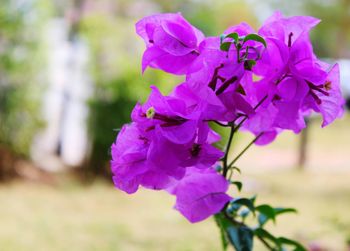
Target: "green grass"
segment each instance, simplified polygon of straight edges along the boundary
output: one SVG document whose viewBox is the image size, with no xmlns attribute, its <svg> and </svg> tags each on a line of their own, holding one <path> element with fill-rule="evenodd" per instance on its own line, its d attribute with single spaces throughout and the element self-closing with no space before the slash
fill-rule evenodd
<svg viewBox="0 0 350 251">
<path fill-rule="evenodd" d="M 55 187 L 20 181 L 0 186 L 0 251 L 49 250 L 55 251 L 68 250 L 81 251 L 104 250 L 139 251 L 143 250 L 158 251 L 164 250 L 177 251 L 213 251 L 220 250 L 218 230 L 212 220 L 190 225 L 179 213 L 172 209 L 174 198 L 165 193 L 143 190 L 131 196 L 114 189 L 109 183 L 100 181 L 88 186 L 83 186 L 73 181 L 66 181 Z M 281 135 L 278 141 L 271 145 L 263 148 L 255 147 L 238 162 L 243 174 L 236 178 L 244 181 L 244 195 L 258 194 L 257 203 L 270 203 L 277 206 L 297 207 L 299 214 L 281 215 L 276 224 L 267 225 L 275 235 L 285 235 L 299 240 L 307 244 L 314 243 L 330 250 L 346 250 L 346 240 L 350 238 L 350 158 L 350 119 L 348 117 L 321 131 L 314 122 L 310 135 L 309 157 L 306 169 L 303 173 L 293 169 L 298 138 L 289 133 Z M 247 136 L 243 136 L 235 147 L 236 151 L 241 148 Z M 265 250 L 257 243 L 256 250 Z M 234 191 L 234 196 L 240 196 Z"/>
</svg>

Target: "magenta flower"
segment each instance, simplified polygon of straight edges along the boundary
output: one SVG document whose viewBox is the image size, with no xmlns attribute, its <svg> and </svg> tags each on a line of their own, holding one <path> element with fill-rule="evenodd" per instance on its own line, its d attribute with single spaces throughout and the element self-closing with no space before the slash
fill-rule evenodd
<svg viewBox="0 0 350 251">
<path fill-rule="evenodd" d="M 223 152 L 212 146 L 212 144 L 220 139 L 209 127 L 207 122 L 200 120 L 201 113 L 199 107 L 194 109 L 191 105 L 175 96 L 164 96 L 159 92 L 157 88 L 153 87 L 150 97 L 144 105 L 137 104 L 132 114 L 133 123 L 128 126 L 124 126 L 119 134 L 115 144 L 112 147 L 112 162 L 111 162 L 115 185 L 119 188 L 129 193 L 135 192 L 140 185 L 154 190 L 165 189 L 174 180 L 181 179 L 185 174 L 185 168 L 191 166 L 204 169 L 209 168 L 213 165 L 223 156 Z"/>
<path fill-rule="evenodd" d="M 167 191 L 176 196 L 176 201 L 175 208 L 191 222 L 193 223 L 204 220 L 210 216 L 219 212 L 225 205 L 228 202 L 232 199 L 226 192 L 228 190 L 229 184 L 225 178 L 212 169 L 201 170 L 193 167 L 188 169 L 184 178 L 174 184 L 172 188 Z"/>
<path fill-rule="evenodd" d="M 339 65 L 335 64 L 329 72 L 324 83 L 316 86 L 309 82 L 310 89 L 308 95 L 304 101 L 303 106 L 304 110 L 308 108 L 321 113 L 323 117 L 322 127 L 326 126 L 331 123 L 337 118 L 341 117 L 343 114 L 345 101 L 341 94 L 340 86 Z"/>
<path fill-rule="evenodd" d="M 310 109 L 321 113 L 324 118 L 323 127 L 342 114 L 343 108 L 343 100 L 340 93 L 338 72 L 335 66 L 329 73 L 327 71 L 328 65 L 317 59 L 313 52 L 312 46 L 308 36 L 309 30 L 320 21 L 311 17 L 300 17 L 284 18 L 278 13 L 271 17 L 259 31 L 260 35 L 264 35 L 268 45 L 261 58 L 254 69 L 254 73 L 264 77 L 259 81 L 255 83 L 248 80 L 246 86 L 247 97 L 252 105 L 256 106 L 261 100 L 266 99 L 261 106 L 256 110 L 256 114 L 245 123 L 244 128 L 258 135 L 264 131 L 264 135 L 257 142 L 261 141 L 267 143 L 275 138 L 278 132 L 284 129 L 292 130 L 296 133 L 300 132 L 305 127 L 304 116 Z M 270 137 L 268 141 L 266 137 Z"/>
<path fill-rule="evenodd" d="M 265 37 L 274 38 L 288 45 L 288 43 L 293 42 L 288 38 L 292 35 L 294 40 L 298 39 L 300 35 L 307 33 L 321 21 L 316 18 L 309 16 L 303 16 L 283 17 L 282 12 L 276 11 L 271 17 L 267 19 L 263 25 L 259 30 L 259 34 Z"/>
<path fill-rule="evenodd" d="M 137 123 L 138 126 L 148 134 L 154 134 L 156 126 L 161 134 L 169 140 L 177 144 L 184 144 L 194 140 L 195 135 L 198 125 L 200 116 L 200 112 L 195 112 L 186 104 L 185 100 L 179 98 L 168 96 L 163 96 L 156 87 L 152 86 L 152 91 L 146 103 L 142 105 L 137 104 L 132 113 L 132 120 Z"/>
<path fill-rule="evenodd" d="M 257 35 L 248 24 L 242 23 L 226 30 L 222 36 L 205 38 L 202 33 L 190 24 L 179 14 L 160 14 L 147 17 L 136 23 L 136 31 L 144 40 L 147 47 L 142 60 L 143 72 L 148 66 L 178 75 L 185 74 L 185 81 L 177 86 L 169 95 L 163 95 L 154 85 L 148 100 L 143 104 L 137 103 L 132 112 L 132 123 L 123 127 L 111 149 L 112 158 L 111 167 L 115 186 L 128 193 L 135 193 L 140 186 L 150 189 L 167 191 L 176 197 L 175 208 L 191 222 L 197 222 L 228 208 L 231 197 L 227 194 L 232 167 L 240 154 L 230 164 L 228 155 L 232 139 L 238 129 L 249 131 L 257 137 L 252 143 L 263 145 L 272 142 L 282 130 L 291 130 L 298 134 L 305 126 L 304 117 L 314 111 L 324 116 L 322 126 L 326 126 L 342 115 L 344 102 L 340 91 L 339 68 L 337 64 L 332 67 L 315 57 L 308 33 L 320 20 L 304 16 L 285 18 L 277 11 L 259 30 Z M 231 130 L 225 153 L 213 146 L 221 137 L 210 128 L 212 122 Z"/>
<path fill-rule="evenodd" d="M 111 153 L 112 155 L 111 168 L 113 175 L 113 180 L 116 187 L 128 193 L 132 193 L 136 192 L 139 186 L 147 176 L 150 177 L 151 173 L 148 172 L 150 168 L 147 162 L 147 156 L 150 145 L 149 140 L 143 136 L 134 123 L 130 125 L 125 125 L 119 133 L 116 142 L 112 146 Z M 163 188 L 168 181 L 167 177 L 158 172 L 153 174 L 158 176 L 157 183 L 153 186 L 159 188 Z"/>
<path fill-rule="evenodd" d="M 180 13 L 170 13 L 166 14 L 161 14 L 145 17 L 136 24 L 136 31 L 145 41 L 147 48 L 143 55 L 142 64 L 142 72 L 149 66 L 171 73 L 180 75 L 186 73 L 188 68 L 198 55 L 198 47 L 204 36 L 201 31 L 200 31 L 185 20 Z"/>
</svg>

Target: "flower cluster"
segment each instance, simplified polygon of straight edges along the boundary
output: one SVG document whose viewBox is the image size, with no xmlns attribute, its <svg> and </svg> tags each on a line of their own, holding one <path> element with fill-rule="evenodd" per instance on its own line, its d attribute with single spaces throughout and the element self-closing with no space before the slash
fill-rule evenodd
<svg viewBox="0 0 350 251">
<path fill-rule="evenodd" d="M 152 91 L 146 103 L 136 105 L 132 113 L 132 123 L 124 126 L 112 147 L 112 159 L 111 163 L 114 183 L 116 187 L 128 193 L 135 193 L 140 185 L 150 189 L 165 190 L 176 197 L 176 207 L 190 222 L 197 222 L 217 213 L 232 199 L 227 193 L 229 185 L 225 170 L 221 174 L 217 168 L 219 160 L 228 159 L 225 153 L 213 146 L 221 137 L 209 127 L 209 122 L 250 132 L 257 136 L 255 144 L 269 144 L 281 130 L 291 130 L 298 134 L 305 126 L 304 117 L 315 111 L 323 116 L 323 126 L 327 125 L 342 114 L 344 102 L 341 95 L 339 85 L 339 65 L 330 66 L 315 57 L 309 37 L 309 32 L 320 20 L 302 16 L 287 18 L 276 12 L 256 33 L 248 24 L 244 23 L 231 27 L 218 37 L 206 37 L 179 14 L 160 14 L 147 17 L 136 23 L 136 31 L 144 40 L 147 47 L 143 55 L 142 64 L 143 71 L 148 67 L 159 69 L 172 74 L 185 75 L 185 81 L 179 85 L 167 96 L 162 95 L 156 87 L 152 86 Z"/>
</svg>

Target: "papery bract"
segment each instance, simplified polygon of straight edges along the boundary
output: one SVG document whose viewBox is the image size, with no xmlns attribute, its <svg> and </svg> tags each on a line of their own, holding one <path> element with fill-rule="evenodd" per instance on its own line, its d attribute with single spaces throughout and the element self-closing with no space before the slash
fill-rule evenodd
<svg viewBox="0 0 350 251">
<path fill-rule="evenodd" d="M 146 133 L 154 133 L 153 129 L 157 126 L 164 137 L 173 142 L 179 144 L 187 143 L 194 139 L 199 121 L 200 113 L 193 113 L 189 111 L 185 101 L 175 97 L 163 96 L 156 87 L 153 86 L 151 94 L 146 103 L 142 105 L 137 105 L 132 112 L 132 120 L 138 124 Z M 146 114 L 151 111 L 151 116 Z"/>
<path fill-rule="evenodd" d="M 305 126 L 304 118 L 307 108 L 321 113 L 324 118 L 323 126 L 327 125 L 342 113 L 343 107 L 343 103 L 339 87 L 339 80 L 333 79 L 329 82 L 327 79 L 328 72 L 327 71 L 328 65 L 318 60 L 314 54 L 308 33 L 308 31 L 320 21 L 311 17 L 296 17 L 286 18 L 282 17 L 280 13 L 277 13 L 267 21 L 259 31 L 259 34 L 263 36 L 267 42 L 267 48 L 253 70 L 255 74 L 257 74 L 263 78 L 255 83 L 251 83 L 246 87 L 249 98 L 254 106 L 259 103 L 259 100 L 265 100 L 251 120 L 245 123 L 244 128 L 251 131 L 256 135 L 265 132 L 271 132 L 285 129 L 292 130 L 297 133 L 301 131 Z M 327 83 L 333 82 L 333 88 L 327 88 Z M 334 78 L 335 74 L 330 74 Z M 271 128 L 266 128 L 268 124 Z M 324 109 L 321 107 L 328 107 Z"/>
<path fill-rule="evenodd" d="M 175 87 L 169 95 L 163 95 L 154 85 L 148 100 L 143 104 L 137 103 L 132 112 L 132 124 L 123 126 L 111 150 L 112 157 L 111 166 L 115 186 L 128 193 L 135 193 L 140 186 L 156 190 L 165 190 L 176 197 L 175 208 L 191 222 L 198 222 L 227 208 L 231 199 L 227 193 L 229 185 L 228 177 L 230 169 L 237 159 L 232 162 L 228 162 L 230 144 L 233 136 L 238 130 L 247 130 L 256 136 L 252 143 L 262 145 L 270 143 L 284 130 L 291 130 L 298 134 L 306 125 L 304 118 L 313 111 L 321 114 L 323 118 L 322 126 L 326 126 L 342 115 L 344 102 L 340 91 L 339 68 L 337 64 L 332 67 L 318 59 L 314 53 L 309 36 L 310 30 L 320 21 L 316 18 L 303 16 L 291 17 L 283 17 L 281 13 L 277 12 L 268 19 L 256 34 L 248 24 L 243 23 L 229 28 L 219 37 L 204 37 L 202 33 L 183 18 L 181 14 L 160 14 L 147 17 L 136 23 L 136 31 L 144 40 L 147 47 L 143 55 L 142 66 L 143 71 L 149 66 L 171 73 L 185 76 L 185 81 Z M 209 127 L 211 122 L 230 128 L 231 132 L 225 154 L 213 145 L 220 140 L 220 136 Z M 220 159 L 223 163 L 222 167 L 216 168 Z"/>
<path fill-rule="evenodd" d="M 187 72 L 188 68 L 198 55 L 198 47 L 200 43 L 204 38 L 202 32 L 197 29 L 184 19 L 180 13 L 168 13 L 164 14 L 159 14 L 146 17 L 139 21 L 136 25 L 136 31 L 145 41 L 147 48 L 143 55 L 142 64 L 142 68 L 143 72 L 149 65 L 153 68 L 158 68 L 167 72 L 175 74 L 184 74 Z"/>
<path fill-rule="evenodd" d="M 119 133 L 116 141 L 112 146 L 111 153 L 112 155 L 111 168 L 113 175 L 113 180 L 116 187 L 128 193 L 132 193 L 136 192 L 140 184 L 147 183 L 148 178 L 149 179 L 158 181 L 152 184 L 153 187 L 157 189 L 165 188 L 169 181 L 166 175 L 162 172 L 149 172 L 152 170 L 152 166 L 147 162 L 147 157 L 150 146 L 149 140 L 143 136 L 141 131 L 134 124 L 124 126 Z M 153 178 L 152 175 L 154 175 L 159 178 Z"/>
<path fill-rule="evenodd" d="M 225 204 L 231 200 L 230 196 L 226 194 L 229 184 L 225 178 L 212 169 L 200 170 L 196 168 L 188 168 L 185 177 L 176 183 L 169 191 L 172 194 L 176 195 L 176 201 L 175 208 L 183 214 L 189 221 L 193 223 L 204 220 L 210 216 L 219 212 L 223 208 Z"/>
</svg>

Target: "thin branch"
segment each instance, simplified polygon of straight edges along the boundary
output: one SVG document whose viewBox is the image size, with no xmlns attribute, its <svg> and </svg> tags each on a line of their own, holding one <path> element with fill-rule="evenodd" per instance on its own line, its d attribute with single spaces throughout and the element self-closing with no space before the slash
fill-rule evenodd
<svg viewBox="0 0 350 251">
<path fill-rule="evenodd" d="M 265 239 L 259 236 L 255 236 L 270 250 L 275 251 L 276 249 L 271 246 Z"/>
<path fill-rule="evenodd" d="M 228 167 L 227 163 L 229 151 L 232 143 L 233 135 L 234 137 L 235 128 L 233 124 L 231 126 L 230 133 L 227 145 L 225 150 L 225 154 L 223 160 L 222 159 L 223 163 L 223 175 L 226 179 L 228 168 Z"/>
<path fill-rule="evenodd" d="M 256 112 L 257 108 L 259 108 L 268 97 L 268 95 L 265 95 L 264 98 L 261 99 L 257 105 L 255 105 L 253 109 L 254 109 Z M 235 131 L 239 131 L 238 130 L 242 125 L 248 118 L 248 116 L 245 116 L 245 118 L 241 120 L 241 122 L 236 126 Z"/>
<path fill-rule="evenodd" d="M 234 126 L 234 123 L 237 118 L 232 122 L 230 123 L 231 127 L 229 138 L 225 152 L 225 155 L 223 159 L 222 158 L 223 164 L 223 175 L 226 179 L 228 169 L 231 167 L 234 162 L 232 162 L 228 165 L 227 166 L 227 161 L 229 152 L 234 134 L 241 126 L 247 119 L 249 117 L 245 117 L 237 126 Z M 259 138 L 262 134 L 261 132 L 248 146 L 248 147 L 241 152 L 239 156 L 238 155 L 234 161 L 235 161 Z M 254 108 L 255 111 L 258 107 L 262 105 L 262 103 L 266 100 L 268 96 L 266 95 L 263 99 L 259 101 L 259 102 Z"/>
<path fill-rule="evenodd" d="M 235 162 L 252 146 L 263 134 L 263 132 L 261 133 L 254 138 L 242 151 L 234 158 L 236 159 L 233 159 L 227 167 L 229 170 Z"/>
</svg>

